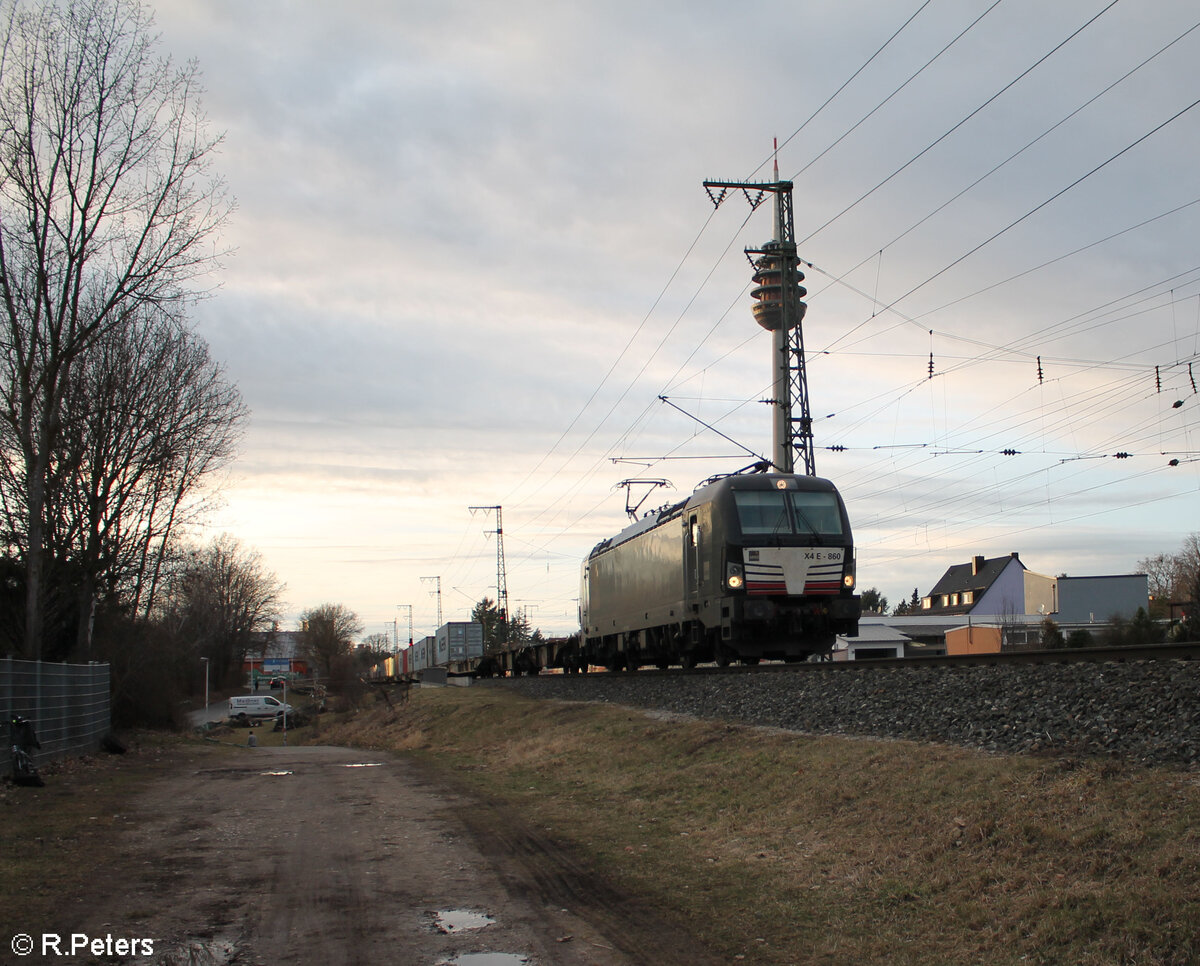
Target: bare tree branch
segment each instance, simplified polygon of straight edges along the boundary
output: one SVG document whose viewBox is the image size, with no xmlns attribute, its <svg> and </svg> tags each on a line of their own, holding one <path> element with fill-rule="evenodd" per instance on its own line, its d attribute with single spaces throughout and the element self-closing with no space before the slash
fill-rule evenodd
<svg viewBox="0 0 1200 966">
<path fill-rule="evenodd" d="M 0 44 L 0 392 L 8 460 L 17 465 L 24 484 L 26 586 L 26 653 L 36 657 L 41 651 L 43 581 L 48 520 L 46 487 L 72 368 L 81 353 L 112 328 L 126 324 L 147 307 L 177 304 L 191 297 L 190 286 L 220 259 L 217 236 L 232 206 L 221 183 L 208 170 L 220 138 L 211 136 L 197 102 L 197 68 L 156 57 L 149 13 L 133 0 L 77 0 L 68 4 L 3 1 L 0 5 L 5 32 Z"/>
</svg>

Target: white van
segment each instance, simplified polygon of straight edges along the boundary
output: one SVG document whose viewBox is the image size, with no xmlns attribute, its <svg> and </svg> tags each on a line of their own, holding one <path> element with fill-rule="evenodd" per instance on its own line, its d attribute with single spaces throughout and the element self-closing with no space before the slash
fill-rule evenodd
<svg viewBox="0 0 1200 966">
<path fill-rule="evenodd" d="M 276 698 L 269 695 L 250 695 L 246 696 L 236 696 L 228 698 L 228 712 L 230 717 L 236 717 L 242 715 L 249 717 L 276 717 L 286 712 L 290 712 L 294 710 L 291 705 L 285 705 Z"/>
</svg>

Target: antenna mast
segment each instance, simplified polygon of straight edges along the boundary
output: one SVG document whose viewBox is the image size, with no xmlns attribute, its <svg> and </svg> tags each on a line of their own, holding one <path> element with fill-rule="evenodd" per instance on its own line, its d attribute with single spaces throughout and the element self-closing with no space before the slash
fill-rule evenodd
<svg viewBox="0 0 1200 966">
<path fill-rule="evenodd" d="M 752 209 L 756 209 L 769 193 L 775 197 L 775 238 L 758 248 L 745 250 L 754 272 L 753 313 L 758 324 L 773 334 L 773 419 L 773 464 L 782 474 L 802 471 L 804 475 L 816 475 L 802 325 L 807 306 L 802 299 L 808 293 L 800 283 L 805 278 L 799 267 L 794 229 L 792 199 L 793 182 L 779 180 L 777 155 L 773 182 L 707 181 L 703 183 L 715 207 L 719 207 L 730 189 L 741 190 Z"/>
</svg>

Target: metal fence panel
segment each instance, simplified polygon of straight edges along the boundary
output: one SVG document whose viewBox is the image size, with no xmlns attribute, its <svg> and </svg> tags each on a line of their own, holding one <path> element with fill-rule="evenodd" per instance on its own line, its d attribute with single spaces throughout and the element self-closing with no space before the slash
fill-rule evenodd
<svg viewBox="0 0 1200 966">
<path fill-rule="evenodd" d="M 110 668 L 108 664 L 68 665 L 0 658 L 0 707 L 4 712 L 3 726 L 4 738 L 0 748 L 0 774 L 9 771 L 11 755 L 11 740 L 8 723 L 15 714 L 33 721 L 42 748 L 32 755 L 37 765 L 62 757 L 85 754 L 97 750 L 101 740 L 111 731 L 111 705 Z"/>
</svg>

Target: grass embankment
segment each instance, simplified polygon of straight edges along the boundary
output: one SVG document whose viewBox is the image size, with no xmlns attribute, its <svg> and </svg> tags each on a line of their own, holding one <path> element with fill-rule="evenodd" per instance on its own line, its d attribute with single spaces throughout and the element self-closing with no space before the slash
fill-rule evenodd
<svg viewBox="0 0 1200 966">
<path fill-rule="evenodd" d="M 529 701 L 501 688 L 416 690 L 410 702 L 391 711 L 380 707 L 322 727 L 319 741 L 415 753 L 483 796 L 509 803 L 531 825 L 548 830 L 617 884 L 679 917 L 712 949 L 747 963 L 958 963 L 1183 964 L 1200 960 L 1200 776 L 1125 764 L 994 756 L 951 747 L 805 736 L 700 721 L 657 718 L 621 707 Z"/>
</svg>

